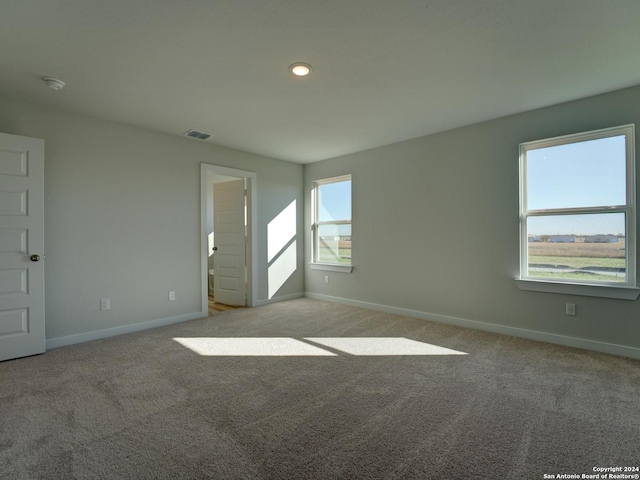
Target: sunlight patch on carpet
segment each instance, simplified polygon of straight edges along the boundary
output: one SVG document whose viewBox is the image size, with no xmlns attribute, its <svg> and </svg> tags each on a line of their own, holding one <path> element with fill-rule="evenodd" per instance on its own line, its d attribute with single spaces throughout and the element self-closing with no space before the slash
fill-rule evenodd
<svg viewBox="0 0 640 480">
<path fill-rule="evenodd" d="M 205 356 L 336 356 L 336 354 L 292 338 L 256 338 L 252 337 L 234 338 L 196 337 L 198 338 L 174 338 L 175 341 L 198 354 Z"/>
<path fill-rule="evenodd" d="M 377 337 L 315 337 L 304 338 L 303 341 L 285 337 L 236 337 L 230 338 L 208 337 L 197 337 L 191 338 L 175 337 L 174 341 L 202 356 L 337 356 L 337 354 L 316 346 L 321 345 L 348 354 L 356 356 L 401 356 L 422 355 L 426 356 L 435 355 L 467 355 L 467 353 L 427 343 L 400 337 L 383 338 Z M 311 342 L 318 345 L 313 345 L 304 341 Z"/>
<path fill-rule="evenodd" d="M 401 337 L 383 338 L 375 337 L 350 337 L 316 338 L 304 338 L 306 340 L 353 355 L 360 356 L 376 356 L 427 355 L 467 355 L 467 353 L 454 350 L 439 346 L 413 340 Z"/>
</svg>

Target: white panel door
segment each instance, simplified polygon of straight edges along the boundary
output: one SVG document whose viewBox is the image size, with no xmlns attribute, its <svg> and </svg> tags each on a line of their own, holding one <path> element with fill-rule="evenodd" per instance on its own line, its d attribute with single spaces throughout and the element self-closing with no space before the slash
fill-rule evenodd
<svg viewBox="0 0 640 480">
<path fill-rule="evenodd" d="M 0 133 L 0 361 L 42 353 L 45 349 L 44 280 L 44 141 Z"/>
<path fill-rule="evenodd" d="M 245 229 L 245 192 L 244 179 L 220 183 L 214 185 L 214 290 L 214 302 L 230 305 L 246 305 L 246 252 Z"/>
</svg>

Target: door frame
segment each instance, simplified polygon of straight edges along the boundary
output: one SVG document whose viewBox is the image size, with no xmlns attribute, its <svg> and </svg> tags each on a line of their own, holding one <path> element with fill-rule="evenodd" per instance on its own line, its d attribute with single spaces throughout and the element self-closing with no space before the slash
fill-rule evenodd
<svg viewBox="0 0 640 480">
<path fill-rule="evenodd" d="M 205 163 L 201 163 L 200 180 L 201 237 L 201 309 L 203 317 L 208 316 L 208 260 L 207 201 L 208 175 L 214 174 L 246 179 L 247 199 L 247 249 L 246 255 L 247 271 L 247 306 L 252 307 L 257 305 L 257 290 L 256 286 L 257 278 L 257 234 L 257 204 L 255 192 L 257 192 L 257 174 L 253 172 Z"/>
</svg>

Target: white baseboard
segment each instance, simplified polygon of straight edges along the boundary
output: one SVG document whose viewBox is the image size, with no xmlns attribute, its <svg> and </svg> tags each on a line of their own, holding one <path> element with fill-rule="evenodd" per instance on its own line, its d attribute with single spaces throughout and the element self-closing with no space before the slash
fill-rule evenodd
<svg viewBox="0 0 640 480">
<path fill-rule="evenodd" d="M 296 293 L 277 297 L 271 299 L 261 300 L 257 300 L 255 306 L 257 307 L 269 304 L 274 303 L 301 298 L 305 296 L 305 293 L 301 292 Z"/>
<path fill-rule="evenodd" d="M 401 308 L 330 296 L 306 292 L 305 297 L 321 300 L 369 309 L 447 324 L 527 339 L 589 350 L 637 359 L 640 359 L 640 349 L 638 348 L 608 343 L 519 328 L 494 324 L 473 320 Z"/>
<path fill-rule="evenodd" d="M 67 336 L 54 338 L 46 340 L 46 346 L 47 350 L 60 347 L 101 339 L 115 336 L 149 329 L 174 324 L 205 317 L 200 311 L 195 313 L 187 314 L 154 320 L 128 325 Z"/>
</svg>

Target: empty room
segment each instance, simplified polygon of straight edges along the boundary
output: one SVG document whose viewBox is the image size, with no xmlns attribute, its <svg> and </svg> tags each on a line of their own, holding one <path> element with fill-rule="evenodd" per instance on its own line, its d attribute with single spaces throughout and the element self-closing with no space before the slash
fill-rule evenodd
<svg viewBox="0 0 640 480">
<path fill-rule="evenodd" d="M 640 478 L 640 328 L 636 125 L 640 125 L 640 3 L 635 0 L 325 0 L 182 0 L 2 0 L 0 10 L 0 479 L 485 479 Z"/>
</svg>

